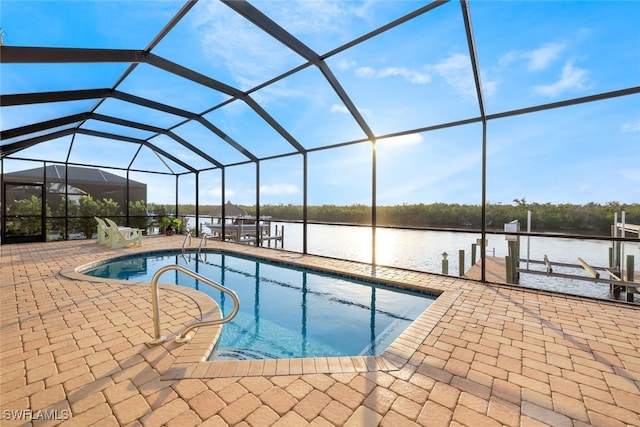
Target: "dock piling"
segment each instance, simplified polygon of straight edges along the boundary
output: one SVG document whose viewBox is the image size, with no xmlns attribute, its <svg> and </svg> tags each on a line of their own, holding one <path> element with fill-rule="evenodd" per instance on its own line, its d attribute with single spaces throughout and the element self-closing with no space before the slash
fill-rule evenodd
<svg viewBox="0 0 640 427">
<path fill-rule="evenodd" d="M 476 256 L 477 244 L 473 243 L 471 246 L 471 265 L 475 265 L 476 261 Z"/>
<path fill-rule="evenodd" d="M 635 274 L 634 269 L 634 255 L 627 255 L 626 260 L 626 281 L 633 282 Z M 634 292 L 637 287 L 626 286 L 626 298 L 628 302 L 634 302 Z"/>
<path fill-rule="evenodd" d="M 442 267 L 441 267 L 443 276 L 444 275 L 448 275 L 448 254 L 445 252 L 443 252 L 442 255 L 443 259 L 442 260 Z"/>
</svg>

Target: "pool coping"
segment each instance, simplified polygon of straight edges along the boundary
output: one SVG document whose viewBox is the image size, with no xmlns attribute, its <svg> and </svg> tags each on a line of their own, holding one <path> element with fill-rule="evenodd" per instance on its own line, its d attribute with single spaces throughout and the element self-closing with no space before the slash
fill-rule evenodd
<svg viewBox="0 0 640 427">
<path fill-rule="evenodd" d="M 334 374 L 387 371 L 396 371 L 412 361 L 414 355 L 447 311 L 462 293 L 461 291 L 441 291 L 414 284 L 403 283 L 345 272 L 337 269 L 321 268 L 300 260 L 298 256 L 296 261 L 292 263 L 292 254 L 284 253 L 279 256 L 250 255 L 254 257 L 276 263 L 341 275 L 352 278 L 376 282 L 393 287 L 423 291 L 436 296 L 435 300 L 379 356 L 345 356 L 331 357 L 209 361 L 208 359 L 220 335 L 222 325 L 197 328 L 189 334 L 190 340 L 184 344 L 175 342 L 176 335 L 169 335 L 163 343 L 158 344 L 146 343 L 150 347 L 162 344 L 168 351 L 179 346 L 183 347 L 173 363 L 161 377 L 162 380 L 227 378 L 234 377 L 269 376 L 311 374 Z M 98 282 L 121 286 L 151 286 L 149 281 L 133 281 L 94 277 L 83 274 L 80 271 L 123 256 L 111 256 L 103 259 L 64 268 L 58 273 L 70 279 L 88 282 Z M 200 320 L 222 317 L 217 302 L 205 293 L 194 289 L 159 283 L 159 288 L 165 291 L 181 293 L 191 299 L 200 310 Z M 223 249 L 212 250 L 245 256 L 246 252 Z M 148 251 L 148 253 L 173 251 L 177 249 L 167 249 L 160 251 Z"/>
</svg>

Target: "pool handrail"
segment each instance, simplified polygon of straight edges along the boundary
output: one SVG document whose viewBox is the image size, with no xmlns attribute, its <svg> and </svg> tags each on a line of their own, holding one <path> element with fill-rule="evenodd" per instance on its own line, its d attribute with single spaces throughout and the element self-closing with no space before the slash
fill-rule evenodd
<svg viewBox="0 0 640 427">
<path fill-rule="evenodd" d="M 182 248 L 182 252 L 183 254 L 185 250 L 185 246 L 187 243 L 188 240 L 189 246 L 191 246 L 192 237 L 191 235 L 191 231 L 188 231 L 183 241 Z"/>
<path fill-rule="evenodd" d="M 206 262 L 206 255 L 204 256 L 202 256 L 202 246 L 203 242 L 206 249 L 207 245 L 207 233 L 202 233 L 202 238 L 200 239 L 200 243 L 198 246 L 198 256 L 200 259 L 200 261 Z"/>
<path fill-rule="evenodd" d="M 198 252 L 200 253 L 204 243 L 204 247 L 208 246 L 207 245 L 207 234 L 205 231 L 202 235 L 199 245 Z"/>
<path fill-rule="evenodd" d="M 181 333 L 175 339 L 176 342 L 182 343 L 190 340 L 186 335 L 192 330 L 201 326 L 211 326 L 225 323 L 233 319 L 238 312 L 240 303 L 237 294 L 233 291 L 193 271 L 179 265 L 168 265 L 160 268 L 154 275 L 151 282 L 153 319 L 154 325 L 154 339 L 148 344 L 156 345 L 167 341 L 168 338 L 160 335 L 160 318 L 159 305 L 158 282 L 160 276 L 164 273 L 170 270 L 174 270 L 179 271 L 216 289 L 229 295 L 232 299 L 234 303 L 232 312 L 227 316 L 220 319 L 206 320 L 194 323 L 185 327 Z"/>
</svg>

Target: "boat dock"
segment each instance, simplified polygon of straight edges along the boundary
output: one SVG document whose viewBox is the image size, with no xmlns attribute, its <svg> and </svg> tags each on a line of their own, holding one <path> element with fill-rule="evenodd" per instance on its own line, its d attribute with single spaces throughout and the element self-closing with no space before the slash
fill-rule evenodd
<svg viewBox="0 0 640 427">
<path fill-rule="evenodd" d="M 507 283 L 506 276 L 506 264 L 505 257 L 488 256 L 486 259 L 486 280 L 490 282 L 499 283 Z M 482 273 L 481 268 L 481 264 L 482 260 L 480 258 L 464 275 L 464 277 L 480 281 Z"/>
<path fill-rule="evenodd" d="M 640 225 L 630 224 L 624 224 L 619 222 L 615 224 L 617 225 L 618 230 L 624 230 L 625 232 L 634 233 L 640 236 Z"/>
<path fill-rule="evenodd" d="M 224 240 L 256 245 L 259 240 L 261 245 L 267 244 L 270 248 L 272 240 L 277 248 L 279 242 L 281 247 L 283 247 L 284 231 L 284 226 L 275 225 L 275 234 L 271 234 L 271 221 L 270 217 L 265 217 L 256 222 L 255 217 L 244 217 L 242 218 L 236 218 L 223 224 L 223 222 L 202 224 L 210 230 L 209 234 L 213 239 L 222 240 L 222 235 L 224 231 Z"/>
<path fill-rule="evenodd" d="M 634 302 L 634 294 L 640 294 L 640 273 L 635 272 L 632 281 L 627 280 L 623 280 L 619 277 L 620 273 L 604 267 L 596 267 L 586 264 L 582 259 L 578 258 L 579 264 L 558 263 L 554 263 L 546 259 L 542 261 L 536 260 L 529 260 L 520 258 L 520 263 L 545 264 L 545 270 L 534 270 L 526 268 L 516 268 L 517 274 L 533 274 L 549 276 L 607 284 L 609 285 L 612 293 L 618 296 L 622 291 L 626 292 L 626 300 L 630 302 Z M 510 282 L 507 279 L 507 262 L 505 257 L 488 256 L 486 259 L 486 281 L 496 283 L 501 283 L 506 284 Z M 481 280 L 481 266 L 482 260 L 480 259 L 462 276 L 474 280 Z M 553 272 L 553 265 L 558 266 L 574 268 L 586 271 L 590 276 Z"/>
</svg>

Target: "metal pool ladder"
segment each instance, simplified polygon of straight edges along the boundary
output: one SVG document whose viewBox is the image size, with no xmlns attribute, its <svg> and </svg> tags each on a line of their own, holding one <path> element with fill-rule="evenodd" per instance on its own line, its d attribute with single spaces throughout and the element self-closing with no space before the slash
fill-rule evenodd
<svg viewBox="0 0 640 427">
<path fill-rule="evenodd" d="M 187 245 L 187 241 L 189 246 L 191 246 L 192 237 L 191 232 L 192 231 L 188 231 L 183 241 L 182 247 L 182 251 L 183 255 L 185 251 L 185 246 Z"/>
<path fill-rule="evenodd" d="M 238 311 L 240 302 L 235 292 L 200 275 L 190 270 L 178 265 L 169 265 L 160 268 L 154 275 L 151 283 L 153 316 L 154 326 L 154 339 L 148 344 L 155 345 L 160 344 L 168 340 L 168 337 L 160 335 L 160 315 L 159 308 L 158 281 L 159 277 L 164 273 L 170 270 L 174 270 L 179 271 L 216 289 L 229 295 L 232 299 L 234 303 L 232 312 L 227 316 L 220 319 L 200 321 L 187 326 L 174 341 L 181 343 L 188 342 L 191 338 L 187 336 L 190 331 L 201 326 L 211 326 L 225 323 L 234 318 Z"/>
</svg>

